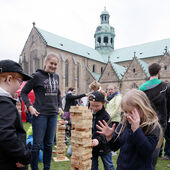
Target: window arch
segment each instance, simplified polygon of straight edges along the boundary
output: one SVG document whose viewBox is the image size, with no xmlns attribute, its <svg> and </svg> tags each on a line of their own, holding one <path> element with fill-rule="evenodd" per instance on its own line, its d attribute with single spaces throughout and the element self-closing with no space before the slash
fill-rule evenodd
<svg viewBox="0 0 170 170">
<path fill-rule="evenodd" d="M 101 74 L 102 74 L 104 70 L 102 66 L 101 69 Z"/>
<path fill-rule="evenodd" d="M 95 69 L 95 64 L 93 64 L 92 68 L 92 72 L 96 72 L 95 71 L 96 67 Z"/>
<path fill-rule="evenodd" d="M 68 78 L 69 73 L 68 75 L 69 69 L 69 63 L 67 59 L 65 62 L 65 86 L 68 87 L 68 83 L 69 77 Z"/>
<path fill-rule="evenodd" d="M 108 37 L 106 35 L 104 38 L 104 43 L 108 43 Z"/>
<path fill-rule="evenodd" d="M 98 37 L 97 42 L 101 43 L 101 37 Z"/>
<path fill-rule="evenodd" d="M 139 88 L 137 84 L 135 83 L 133 83 L 131 87 L 137 89 Z"/>
<path fill-rule="evenodd" d="M 77 88 L 81 87 L 80 86 L 80 65 L 81 64 L 77 63 Z"/>
<path fill-rule="evenodd" d="M 113 42 L 113 38 L 111 38 L 111 45 Z"/>
</svg>

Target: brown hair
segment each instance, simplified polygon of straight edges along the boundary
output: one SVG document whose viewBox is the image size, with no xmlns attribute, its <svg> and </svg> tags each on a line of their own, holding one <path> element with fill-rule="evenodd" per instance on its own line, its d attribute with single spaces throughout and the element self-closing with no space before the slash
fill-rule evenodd
<svg viewBox="0 0 170 170">
<path fill-rule="evenodd" d="M 157 63 L 153 63 L 149 65 L 148 69 L 150 76 L 156 76 L 159 72 L 161 69 L 161 65 Z"/>
</svg>

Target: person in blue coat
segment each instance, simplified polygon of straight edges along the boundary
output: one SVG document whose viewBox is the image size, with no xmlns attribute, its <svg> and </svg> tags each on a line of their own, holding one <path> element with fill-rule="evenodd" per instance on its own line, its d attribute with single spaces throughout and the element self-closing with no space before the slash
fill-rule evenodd
<svg viewBox="0 0 170 170">
<path fill-rule="evenodd" d="M 115 123 L 111 129 L 106 122 L 107 121 L 99 122 L 100 126 L 98 124 L 97 127 L 99 129 L 98 133 L 105 135 L 107 140 L 108 144 L 113 151 L 120 149 L 120 152 L 117 161 L 117 170 L 153 170 L 155 169 L 152 164 L 152 158 L 155 148 L 160 146 L 162 142 L 162 130 L 160 125 L 158 121 L 158 118 L 155 112 L 151 106 L 149 100 L 144 92 L 140 91 L 141 90 L 132 89 L 125 94 L 121 102 L 121 107 L 124 113 L 122 121 L 115 130 Z"/>
</svg>

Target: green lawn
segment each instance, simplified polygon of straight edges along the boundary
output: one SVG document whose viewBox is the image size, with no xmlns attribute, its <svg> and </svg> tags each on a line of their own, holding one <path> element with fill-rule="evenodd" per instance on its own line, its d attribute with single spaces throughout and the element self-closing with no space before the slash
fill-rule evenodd
<svg viewBox="0 0 170 170">
<path fill-rule="evenodd" d="M 51 170 L 70 170 L 70 161 L 64 162 L 54 162 L 52 159 L 51 166 Z M 170 164 L 170 161 L 164 160 L 162 160 L 159 158 L 156 168 L 156 170 L 170 170 L 170 168 L 168 168 L 168 164 Z M 99 170 L 104 170 L 102 163 L 101 159 L 100 161 L 99 159 Z M 30 124 L 26 123 L 24 123 L 24 127 L 26 131 L 29 128 Z M 117 155 L 113 157 L 113 161 L 115 168 L 116 166 Z M 43 170 L 43 164 L 41 163 L 39 163 L 39 169 L 42 170 Z M 55 154 L 52 155 L 55 156 Z M 30 168 L 28 169 L 30 170 Z"/>
</svg>

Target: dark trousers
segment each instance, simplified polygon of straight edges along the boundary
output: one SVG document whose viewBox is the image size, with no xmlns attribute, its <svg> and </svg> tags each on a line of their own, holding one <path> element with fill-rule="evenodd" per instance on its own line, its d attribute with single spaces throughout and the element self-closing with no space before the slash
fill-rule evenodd
<svg viewBox="0 0 170 170">
<path fill-rule="evenodd" d="M 165 132 L 165 145 L 164 149 L 165 155 L 169 156 L 170 158 L 170 122 L 168 122 L 166 131 Z"/>
</svg>

